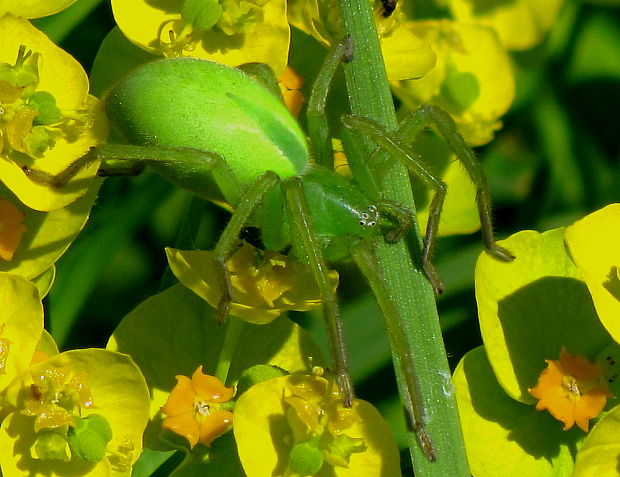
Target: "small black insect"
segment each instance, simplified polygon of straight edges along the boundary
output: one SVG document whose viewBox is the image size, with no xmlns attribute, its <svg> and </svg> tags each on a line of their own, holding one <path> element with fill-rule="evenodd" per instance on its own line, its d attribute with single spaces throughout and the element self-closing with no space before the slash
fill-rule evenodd
<svg viewBox="0 0 620 477">
<path fill-rule="evenodd" d="M 381 2 L 383 6 L 383 16 L 387 18 L 388 17 L 390 16 L 395 9 L 398 0 L 381 0 Z"/>
</svg>

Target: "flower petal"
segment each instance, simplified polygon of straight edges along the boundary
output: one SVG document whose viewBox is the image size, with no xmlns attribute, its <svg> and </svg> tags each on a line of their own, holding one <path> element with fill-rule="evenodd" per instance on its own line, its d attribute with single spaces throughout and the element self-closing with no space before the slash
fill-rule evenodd
<svg viewBox="0 0 620 477">
<path fill-rule="evenodd" d="M 202 34 L 202 38 L 191 51 L 183 52 L 188 56 L 210 59 L 231 66 L 237 66 L 244 63 L 258 62 L 268 64 L 273 69 L 277 76 L 284 71 L 287 62 L 290 39 L 290 31 L 286 17 L 286 0 L 268 0 L 262 7 L 264 16 L 262 22 L 256 23 L 253 32 L 245 34 L 226 35 L 220 31 L 210 31 Z M 161 54 L 159 36 L 164 26 L 170 22 L 181 21 L 181 13 L 182 1 L 178 0 L 169 1 L 113 0 L 112 5 L 114 16 L 124 35 L 137 45 L 155 54 Z M 139 22 L 134 21 L 137 17 L 141 18 Z"/>
<path fill-rule="evenodd" d="M 215 321 L 215 310 L 193 292 L 179 283 L 167 290 L 148 299 L 125 317 L 113 334 L 108 347 L 131 355 L 141 368 L 152 390 L 151 416 L 155 418 L 166 401 L 174 383 L 174 376 L 178 374 L 191 375 L 196 369 L 198 363 L 203 363 L 204 369 L 215 370 L 219 359 L 221 347 L 227 327 L 220 325 Z M 234 354 L 228 376 L 229 383 L 235 383 L 243 371 L 257 364 L 269 363 L 292 372 L 299 372 L 307 369 L 308 357 L 312 357 L 312 362 L 317 365 L 324 365 L 320 350 L 305 331 L 286 318 L 280 318 L 267 325 L 255 325 L 245 324 L 238 339 L 238 353 Z M 157 436 L 156 432 L 145 434 L 149 446 L 157 446 L 156 442 L 149 440 Z"/>
<path fill-rule="evenodd" d="M 28 369 L 43 328 L 43 308 L 36 287 L 30 282 L 17 275 L 0 272 L 0 307 L 2 311 L 0 319 L 0 390 L 4 389 L 15 377 Z"/>
<path fill-rule="evenodd" d="M 200 435 L 200 430 L 199 425 L 195 418 L 193 411 L 189 413 L 165 417 L 162 422 L 162 428 L 168 430 L 186 438 L 189 443 L 191 448 L 195 447 L 199 441 Z"/>
<path fill-rule="evenodd" d="M 4 15 L 7 12 L 19 17 L 26 18 L 38 18 L 51 15 L 59 12 L 67 8 L 77 0 L 3 0 L 0 4 L 0 16 Z"/>
<path fill-rule="evenodd" d="M 88 79 L 84 70 L 76 60 L 57 46 L 26 20 L 9 15 L 0 18 L 0 62 L 14 64 L 17 53 L 21 45 L 41 55 L 39 75 L 38 91 L 47 91 L 55 98 L 58 109 L 71 111 L 82 110 L 88 111 L 92 125 L 88 124 L 80 133 L 78 137 L 63 135 L 56 139 L 56 145 L 45 153 L 43 157 L 34 161 L 27 156 L 13 154 L 10 158 L 0 153 L 0 177 L 4 183 L 27 206 L 36 210 L 48 211 L 63 207 L 85 194 L 99 166 L 98 160 L 83 168 L 64 186 L 59 188 L 32 181 L 21 168 L 25 166 L 54 175 L 66 169 L 69 165 L 82 156 L 92 147 L 102 143 L 107 138 L 107 122 L 101 105 L 98 99 L 88 95 Z"/>
<path fill-rule="evenodd" d="M 200 424 L 200 435 L 199 442 L 208 447 L 218 437 L 227 431 L 231 426 L 233 422 L 233 415 L 230 411 L 222 410 L 213 412 L 202 420 Z"/>
<path fill-rule="evenodd" d="M 192 385 L 192 381 L 188 377 L 181 375 L 176 376 L 177 383 L 171 392 L 165 404 L 161 408 L 161 412 L 169 416 L 179 416 L 189 414 L 193 417 L 194 409 L 194 402 L 196 394 Z"/>
<path fill-rule="evenodd" d="M 193 388 L 197 396 L 202 399 L 209 402 L 226 402 L 232 399 L 235 389 L 226 387 L 219 379 L 214 376 L 203 373 L 202 366 L 199 366 L 192 376 L 191 380 Z"/>
<path fill-rule="evenodd" d="M 462 24 L 445 20 L 409 23 L 409 28 L 418 36 L 429 43 L 437 55 L 437 65 L 425 76 L 418 80 L 403 81 L 393 84 L 395 94 L 413 111 L 421 104 L 435 104 L 448 112 L 455 120 L 460 132 L 468 143 L 473 146 L 487 144 L 493 137 L 494 131 L 502 127 L 499 119 L 508 109 L 512 103 L 515 95 L 515 86 L 509 56 L 493 30 L 482 26 Z"/>
<path fill-rule="evenodd" d="M 467 353 L 458 365 L 453 378 L 468 460 L 472 474 L 478 477 L 494 477 L 502 475 L 527 476 L 553 476 L 560 472 L 566 475 L 571 475 L 574 451 L 584 437 L 583 432 L 565 432 L 549 414 L 536 411 L 534 406 L 521 403 L 508 396 L 499 384 L 484 351 L 484 347 L 481 346 Z"/>
<path fill-rule="evenodd" d="M 554 24 L 564 0 L 547 0 L 543 2 L 536 0 L 510 0 L 499 2 L 489 2 L 485 0 L 450 0 L 450 7 L 456 19 L 463 23 L 470 24 L 479 24 L 496 28 L 504 44 L 511 49 L 520 50 L 529 48 L 541 42 L 545 34 Z"/>
<path fill-rule="evenodd" d="M 620 237 L 620 204 L 612 204 L 585 217 L 566 229 L 566 242 L 573 260 L 582 272 L 596 308 L 599 318 L 607 330 L 617 342 L 620 342 L 620 293 L 620 247 L 618 247 L 618 237 Z"/>
<path fill-rule="evenodd" d="M 251 477 L 270 477 L 274 475 L 285 475 L 291 446 L 291 430 L 286 417 L 287 404 L 282 398 L 286 389 L 300 380 L 300 375 L 281 377 L 265 381 L 253 386 L 238 399 L 235 409 L 235 424 L 233 429 L 241 461 L 247 475 Z M 365 401 L 356 400 L 354 410 L 361 419 L 345 432 L 351 438 L 363 438 L 366 449 L 362 452 L 351 453 L 349 467 L 332 467 L 324 464 L 323 469 L 316 475 L 320 477 L 334 476 L 339 477 L 358 477 L 362 475 L 379 475 L 400 476 L 400 468 L 398 451 L 386 423 L 375 408 Z M 318 378 L 309 375 L 310 380 Z"/>
<path fill-rule="evenodd" d="M 610 343 L 610 337 L 598 320 L 587 289 L 578 270 L 567 255 L 564 243 L 564 229 L 555 229 L 542 234 L 532 231 L 522 231 L 499 243 L 517 256 L 513 262 L 501 262 L 485 252 L 481 254 L 476 265 L 475 282 L 481 332 L 489 360 L 501 385 L 510 396 L 525 403 L 534 403 L 533 399 L 528 390 L 537 380 L 547 358 L 557 356 L 563 346 L 575 353 L 594 358 Z"/>
</svg>

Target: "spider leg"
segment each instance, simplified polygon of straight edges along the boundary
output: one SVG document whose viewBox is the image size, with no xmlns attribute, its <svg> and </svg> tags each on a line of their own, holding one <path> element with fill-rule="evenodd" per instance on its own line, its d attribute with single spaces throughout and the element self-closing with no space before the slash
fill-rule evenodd
<svg viewBox="0 0 620 477">
<path fill-rule="evenodd" d="M 117 161 L 126 161 L 132 163 L 131 171 L 136 164 L 160 166 L 161 172 L 165 175 L 165 168 L 180 164 L 202 168 L 204 170 L 211 170 L 222 163 L 221 158 L 216 154 L 192 148 L 182 147 L 148 146 L 105 144 L 94 148 L 73 162 L 66 168 L 56 175 L 43 171 L 25 166 L 22 168 L 25 174 L 33 181 L 59 188 L 63 186 L 83 168 L 94 162 L 110 160 Z M 110 171 L 104 170 L 103 175 L 110 175 Z"/>
<path fill-rule="evenodd" d="M 298 177 L 286 179 L 282 183 L 282 188 L 286 203 L 288 207 L 291 227 L 291 235 L 297 237 L 298 251 L 303 254 L 313 273 L 324 307 L 324 315 L 328 329 L 331 355 L 334 362 L 334 369 L 343 398 L 345 407 L 351 407 L 353 399 L 353 388 L 348 372 L 348 360 L 343 333 L 343 328 L 335 292 L 332 289 L 328 275 L 328 270 L 312 221 L 304 193 L 302 184 Z"/>
<path fill-rule="evenodd" d="M 327 98 L 331 81 L 341 61 L 348 61 L 348 53 L 351 48 L 351 39 L 347 37 L 332 48 L 330 50 L 323 63 L 313 84 L 307 107 L 307 112 L 308 130 L 311 143 L 311 147 L 315 157 L 316 162 L 330 169 L 333 169 L 333 151 L 327 119 L 325 112 Z"/>
<path fill-rule="evenodd" d="M 351 255 L 358 267 L 366 278 L 376 298 L 384 317 L 392 349 L 395 350 L 393 356 L 399 356 L 401 359 L 394 359 L 394 366 L 402 371 L 396 375 L 405 377 L 401 385 L 405 389 L 401 394 L 404 398 L 409 424 L 416 436 L 419 446 L 428 460 L 432 462 L 436 461 L 436 455 L 432 440 L 426 428 L 426 423 L 423 399 L 412 357 L 412 351 L 404 331 L 400 314 L 387 288 L 383 273 L 369 244 L 363 240 L 358 240 L 351 245 Z"/>
<path fill-rule="evenodd" d="M 370 120 L 358 117 L 348 116 L 343 117 L 344 126 L 350 130 L 360 130 L 380 146 L 371 160 L 386 152 L 404 164 L 409 171 L 421 178 L 424 183 L 435 191 L 429 207 L 429 214 L 422 255 L 422 265 L 436 293 L 442 293 L 443 287 L 431 260 L 437 237 L 440 216 L 447 190 L 444 182 L 434 176 L 429 170 L 423 158 L 409 149 L 406 145 L 430 124 L 435 124 L 442 135 L 466 169 L 476 187 L 476 200 L 480 219 L 483 242 L 487 250 L 497 258 L 509 262 L 515 258 L 509 251 L 497 245 L 493 235 L 491 216 L 491 204 L 485 177 L 479 163 L 456 129 L 456 125 L 450 116 L 437 107 L 428 105 L 421 107 L 402 123 L 395 135 L 390 135 L 378 124 Z"/>
<path fill-rule="evenodd" d="M 413 141 L 422 130 L 434 124 L 465 169 L 476 187 L 476 199 L 481 225 L 481 231 L 484 245 L 489 252 L 497 258 L 509 262 L 515 258 L 512 253 L 496 244 L 493 233 L 491 214 L 491 202 L 486 179 L 481 166 L 474 153 L 467 145 L 457 130 L 456 124 L 449 114 L 434 105 L 422 105 L 402 122 L 397 133 L 397 138 L 406 144 Z"/>
<path fill-rule="evenodd" d="M 241 198 L 217 243 L 213 253 L 214 258 L 218 264 L 219 281 L 222 291 L 222 295 L 218 304 L 216 317 L 221 324 L 229 314 L 232 300 L 232 288 L 229 271 L 226 263 L 238 247 L 238 238 L 241 231 L 250 216 L 262 200 L 266 193 L 279 183 L 279 178 L 274 172 L 268 171 L 257 178 L 243 193 Z"/>
<path fill-rule="evenodd" d="M 431 261 L 432 254 L 436 239 L 441 211 L 447 190 L 444 182 L 437 178 L 428 171 L 423 160 L 416 154 L 411 151 L 393 137 L 385 132 L 384 128 L 373 121 L 364 118 L 345 116 L 342 123 L 349 129 L 356 129 L 362 132 L 370 138 L 393 157 L 399 160 L 413 173 L 420 177 L 426 185 L 432 188 L 435 192 L 429 208 L 429 216 L 422 255 L 422 266 L 436 293 L 440 294 L 443 290 L 443 286 Z"/>
</svg>

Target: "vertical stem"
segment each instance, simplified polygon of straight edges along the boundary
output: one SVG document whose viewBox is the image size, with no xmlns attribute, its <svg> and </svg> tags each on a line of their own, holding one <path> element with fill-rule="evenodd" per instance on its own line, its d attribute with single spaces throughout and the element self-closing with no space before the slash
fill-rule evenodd
<svg viewBox="0 0 620 477">
<path fill-rule="evenodd" d="M 235 317 L 229 316 L 225 325 L 226 330 L 221 350 L 215 371 L 215 375 L 222 383 L 226 384 L 226 382 L 232 358 L 237 347 L 237 341 L 245 323 L 242 319 Z M 206 319 L 213 319 L 213 315 L 205 318 Z"/>
<path fill-rule="evenodd" d="M 408 240 L 393 245 L 378 243 L 375 251 L 384 274 L 387 286 L 402 318 L 400 329 L 412 352 L 413 368 L 418 374 L 417 381 L 422 395 L 426 428 L 432 440 L 437 459 L 434 463 L 425 458 L 416 440 L 415 433 L 411 430 L 408 435 L 415 475 L 419 477 L 434 476 L 470 476 L 469 472 L 452 385 L 432 288 L 420 267 L 421 241 L 419 232 L 415 226 Z M 344 66 L 352 114 L 373 119 L 389 130 L 397 129 L 397 122 L 374 23 L 370 0 L 339 0 L 338 5 L 344 34 L 353 37 L 354 59 Z M 381 188 L 385 197 L 415 210 L 411 190 L 406 171 L 402 165 L 396 163 L 385 175 Z M 400 366 L 396 366 L 400 395 L 406 395 L 406 379 L 399 371 Z M 394 362 L 399 362 L 410 357 L 403 356 L 400 347 L 392 345 Z M 366 144 L 366 150 L 370 158 L 370 145 Z"/>
</svg>

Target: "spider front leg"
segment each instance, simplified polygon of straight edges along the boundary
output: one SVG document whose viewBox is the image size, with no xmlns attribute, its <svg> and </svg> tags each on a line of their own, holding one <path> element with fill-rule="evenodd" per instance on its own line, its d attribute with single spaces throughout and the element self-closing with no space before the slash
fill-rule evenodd
<svg viewBox="0 0 620 477">
<path fill-rule="evenodd" d="M 72 163 L 65 169 L 56 175 L 40 170 L 25 166 L 21 169 L 32 181 L 58 188 L 65 186 L 81 169 L 97 161 L 114 161 L 127 162 L 131 166 L 125 170 L 130 174 L 141 171 L 147 165 L 153 166 L 161 174 L 167 177 L 173 182 L 180 182 L 174 178 L 184 174 L 175 174 L 175 171 L 186 170 L 185 176 L 189 179 L 192 172 L 197 170 L 208 174 L 219 166 L 225 170 L 223 162 L 219 155 L 210 152 L 188 147 L 145 146 L 135 145 L 105 144 L 92 149 Z M 115 175 L 113 170 L 100 169 L 104 176 Z M 194 178 L 193 180 L 198 184 L 199 178 Z M 194 187 L 189 189 L 194 191 Z"/>
<path fill-rule="evenodd" d="M 333 151 L 326 113 L 326 103 L 331 82 L 341 61 L 350 61 L 352 45 L 350 37 L 346 37 L 329 51 L 321 67 L 313 84 L 307 107 L 307 114 L 308 129 L 312 150 L 314 154 L 316 163 L 328 168 L 333 168 Z"/>
<path fill-rule="evenodd" d="M 476 199 L 481 225 L 481 231 L 484 245 L 491 254 L 500 260 L 511 261 L 515 258 L 512 253 L 496 244 L 494 239 L 491 214 L 491 201 L 485 176 L 480 163 L 476 158 L 474 153 L 467 145 L 457 130 L 456 124 L 449 114 L 434 105 L 422 105 L 402 122 L 397 133 L 397 138 L 406 144 L 413 142 L 420 132 L 424 129 L 434 125 L 466 170 L 476 188 Z"/>
<path fill-rule="evenodd" d="M 230 306 L 232 302 L 232 286 L 230 280 L 230 273 L 226 264 L 236 249 L 240 233 L 251 215 L 261 203 L 266 193 L 279 184 L 279 178 L 275 173 L 268 171 L 257 178 L 244 192 L 240 200 L 219 239 L 213 253 L 214 258 L 218 264 L 219 278 L 222 293 L 217 309 L 217 318 L 220 323 L 224 322 L 230 311 Z"/>
<path fill-rule="evenodd" d="M 418 374 L 414 368 L 413 351 L 403 331 L 402 319 L 394 301 L 391 296 L 381 269 L 370 245 L 364 240 L 357 240 L 350 247 L 351 255 L 360 270 L 367 280 L 381 309 L 392 345 L 402 359 L 394 359 L 394 368 L 400 368 L 400 375 L 404 377 L 404 386 L 406 391 L 402 394 L 408 418 L 408 423 L 414 432 L 420 448 L 429 461 L 433 462 L 437 459 L 434 445 L 426 427 L 426 419 L 423 399 L 420 387 Z"/>
<path fill-rule="evenodd" d="M 424 166 L 422 161 L 412 152 L 407 149 L 386 133 L 384 129 L 375 122 L 362 118 L 349 116 L 345 116 L 342 121 L 346 128 L 360 130 L 369 137 L 384 150 L 392 156 L 401 160 L 410 171 L 422 179 L 424 183 L 435 191 L 431 204 L 422 254 L 422 266 L 434 289 L 435 293 L 439 294 L 443 293 L 443 286 L 434 267 L 431 262 L 431 258 L 436 239 L 439 219 L 446 193 L 446 187 L 445 183 L 431 174 Z"/>
<path fill-rule="evenodd" d="M 291 228 L 291 235 L 295 234 L 297 238 L 298 253 L 301 252 L 312 270 L 324 308 L 324 315 L 328 330 L 331 355 L 335 365 L 334 369 L 342 395 L 345 407 L 351 407 L 353 402 L 353 389 L 348 370 L 348 358 L 344 341 L 343 327 L 335 292 L 333 291 L 327 274 L 328 270 L 311 217 L 301 181 L 296 177 L 284 180 L 282 186 L 283 194 L 288 208 Z"/>
<path fill-rule="evenodd" d="M 426 230 L 422 258 L 422 265 L 436 293 L 441 295 L 443 286 L 433 265 L 431 259 L 437 237 L 440 216 L 447 190 L 445 183 L 431 173 L 423 159 L 404 144 L 404 138 L 415 137 L 429 123 L 438 120 L 441 125 L 439 128 L 451 147 L 465 166 L 477 189 L 477 203 L 481 224 L 484 246 L 497 258 L 508 261 L 515 259 L 512 254 L 495 243 L 492 228 L 490 199 L 484 176 L 477 161 L 456 130 L 453 120 L 444 112 L 432 106 L 419 109 L 401 125 L 395 137 L 387 133 L 384 128 L 373 121 L 364 118 L 349 116 L 343 117 L 343 123 L 347 129 L 360 131 L 373 140 L 383 150 L 375 152 L 375 155 L 385 151 L 398 160 L 410 171 L 422 179 L 424 183 L 435 191 L 429 207 L 429 217 Z"/>
</svg>

